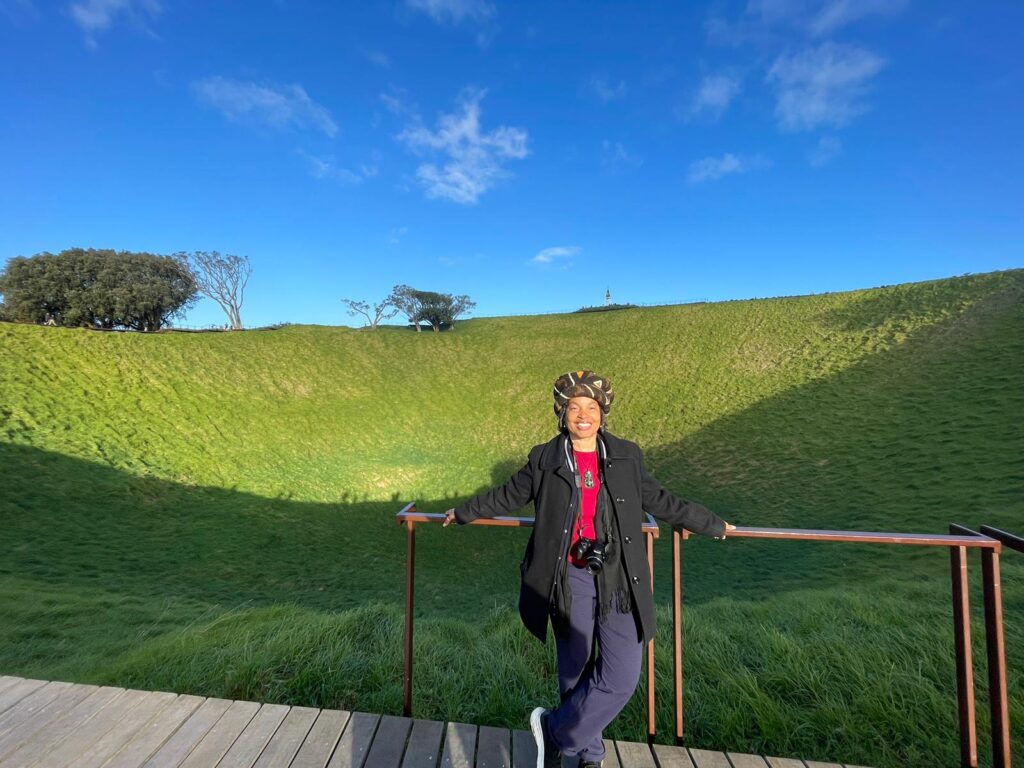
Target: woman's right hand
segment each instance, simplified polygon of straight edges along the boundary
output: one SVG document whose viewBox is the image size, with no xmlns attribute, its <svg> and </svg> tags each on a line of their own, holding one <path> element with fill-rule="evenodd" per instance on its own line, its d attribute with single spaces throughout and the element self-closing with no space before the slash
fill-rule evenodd
<svg viewBox="0 0 1024 768">
<path fill-rule="evenodd" d="M 443 523 L 443 527 L 447 527 L 451 524 L 456 521 L 454 510 L 454 508 L 448 510 L 444 513 L 446 517 Z"/>
</svg>

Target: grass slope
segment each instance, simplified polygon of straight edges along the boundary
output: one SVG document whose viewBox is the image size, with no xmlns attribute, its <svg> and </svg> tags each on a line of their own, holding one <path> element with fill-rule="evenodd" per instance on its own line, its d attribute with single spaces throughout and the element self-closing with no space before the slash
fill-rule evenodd
<svg viewBox="0 0 1024 768">
<path fill-rule="evenodd" d="M 400 627 L 405 547 L 392 515 L 407 499 L 436 511 L 506 478 L 553 428 L 547 393 L 556 374 L 585 365 L 609 375 L 619 395 L 610 427 L 644 446 L 654 474 L 679 494 L 700 499 L 736 524 L 943 532 L 950 521 L 1021 528 L 1024 510 L 1024 272 L 1016 271 L 820 296 L 556 316 L 473 320 L 444 335 L 299 326 L 232 334 L 107 334 L 0 324 L 0 672 L 387 711 L 400 709 Z M 884 766 L 955 764 L 955 711 L 947 559 L 942 551 L 768 542 L 686 543 L 688 731 L 695 745 L 812 756 Z M 417 715 L 521 726 L 526 706 L 553 697 L 553 654 L 527 637 L 512 612 L 524 532 L 427 527 L 419 535 Z M 1024 559 L 1010 552 L 1003 564 L 1014 728 L 1024 728 Z M 668 613 L 660 620 L 659 731 L 672 733 Z M 642 697 L 636 697 L 610 733 L 633 739 L 643 734 Z M 668 574 L 668 546 L 660 542 L 655 573 Z M 975 626 L 975 658 L 984 665 L 981 625 Z M 659 579 L 658 600 L 667 604 L 669 581 Z"/>
</svg>

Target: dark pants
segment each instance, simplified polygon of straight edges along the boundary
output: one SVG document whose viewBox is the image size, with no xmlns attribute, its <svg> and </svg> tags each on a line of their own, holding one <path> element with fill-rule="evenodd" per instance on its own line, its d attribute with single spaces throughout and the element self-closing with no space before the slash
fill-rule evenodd
<svg viewBox="0 0 1024 768">
<path fill-rule="evenodd" d="M 599 623 L 596 614 L 596 586 L 594 577 L 569 564 L 569 582 L 572 593 L 572 605 L 568 637 L 556 639 L 561 705 L 553 711 L 547 721 L 550 736 L 565 755 L 598 761 L 606 755 L 601 732 L 620 712 L 635 692 L 641 668 L 642 648 L 633 614 L 610 613 L 605 623 Z M 592 659 L 595 640 L 599 651 L 596 659 Z"/>
</svg>

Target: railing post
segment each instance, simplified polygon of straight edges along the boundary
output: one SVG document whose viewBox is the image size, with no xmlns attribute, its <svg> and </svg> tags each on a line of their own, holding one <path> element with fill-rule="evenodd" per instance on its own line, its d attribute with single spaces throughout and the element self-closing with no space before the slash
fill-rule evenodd
<svg viewBox="0 0 1024 768">
<path fill-rule="evenodd" d="M 982 549 L 982 558 L 988 675 L 992 738 L 992 768 L 1011 768 L 1010 734 L 1002 605 L 999 558 L 999 550 L 995 548 Z"/>
<path fill-rule="evenodd" d="M 960 740 L 961 768 L 978 768 L 974 686 L 971 644 L 967 548 L 960 546 L 950 548 L 950 565 L 951 571 L 955 654 Z"/>
<path fill-rule="evenodd" d="M 656 733 L 655 718 L 655 674 L 654 637 L 648 642 L 647 653 L 647 679 L 648 709 L 647 738 L 649 745 L 654 743 Z M 653 597 L 654 587 L 654 536 L 652 532 L 645 533 L 646 541 L 647 557 L 650 567 L 651 589 Z"/>
<path fill-rule="evenodd" d="M 403 713 L 406 718 L 412 716 L 413 652 L 413 619 L 414 597 L 415 543 L 415 521 L 405 521 L 407 535 L 406 576 L 406 605 L 404 649 L 404 688 Z"/>
<path fill-rule="evenodd" d="M 683 696 L 682 629 L 681 594 L 681 540 L 686 534 L 673 530 L 672 538 L 673 558 L 673 631 L 674 653 L 674 685 L 675 707 L 675 739 L 678 746 L 683 745 L 684 727 Z"/>
</svg>

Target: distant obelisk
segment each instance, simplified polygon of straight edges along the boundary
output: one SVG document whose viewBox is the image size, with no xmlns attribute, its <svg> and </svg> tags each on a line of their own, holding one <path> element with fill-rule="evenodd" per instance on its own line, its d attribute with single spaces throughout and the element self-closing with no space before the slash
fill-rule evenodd
<svg viewBox="0 0 1024 768">
<path fill-rule="evenodd" d="M 605 306 L 610 306 L 612 303 L 612 299 L 610 291 L 610 287 L 606 292 L 605 301 Z"/>
</svg>

